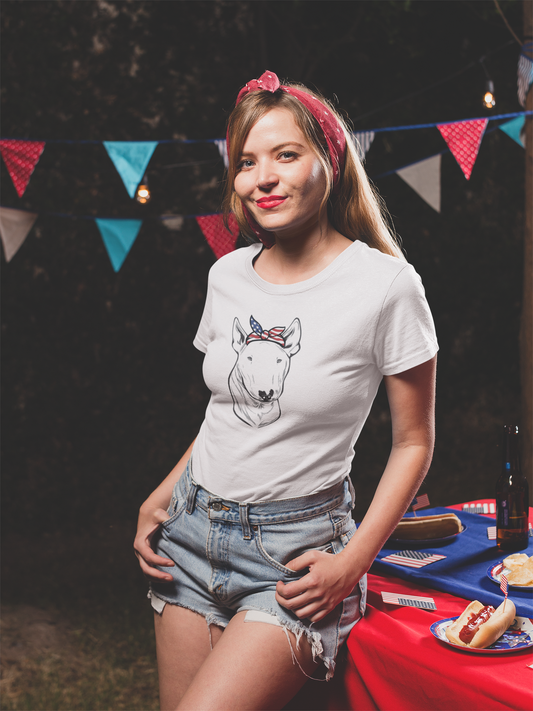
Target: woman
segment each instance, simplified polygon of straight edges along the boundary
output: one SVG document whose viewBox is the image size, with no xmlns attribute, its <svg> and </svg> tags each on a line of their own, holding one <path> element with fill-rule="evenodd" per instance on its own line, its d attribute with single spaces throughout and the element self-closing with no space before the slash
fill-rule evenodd
<svg viewBox="0 0 533 711">
<path fill-rule="evenodd" d="M 194 343 L 205 354 L 204 377 L 212 394 L 199 435 L 170 474 L 141 507 L 135 549 L 143 572 L 151 579 L 162 710 L 282 709 L 310 675 L 332 677 L 337 651 L 365 609 L 366 572 L 411 501 L 427 471 L 432 453 L 436 338 L 419 277 L 404 259 L 385 223 L 348 132 L 338 115 L 324 100 L 299 85 L 282 85 L 271 71 L 241 90 L 228 124 L 229 165 L 225 209 L 234 213 L 242 231 L 253 243 L 220 259 L 211 269 L 205 311 Z M 355 443 L 384 377 L 392 418 L 393 448 L 372 502 L 357 531 L 352 518 L 353 491 L 348 477 Z"/>
</svg>

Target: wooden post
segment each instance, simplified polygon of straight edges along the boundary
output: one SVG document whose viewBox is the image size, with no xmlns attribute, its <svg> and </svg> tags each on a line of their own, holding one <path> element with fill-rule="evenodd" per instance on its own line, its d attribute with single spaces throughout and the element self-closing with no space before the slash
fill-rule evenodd
<svg viewBox="0 0 533 711">
<path fill-rule="evenodd" d="M 533 116 L 526 116 L 525 123 L 526 130 L 525 185 L 525 221 L 524 244 L 524 274 L 520 340 L 520 357 L 522 400 L 522 466 L 529 483 L 530 505 L 533 505 Z M 524 0 L 523 4 L 524 36 L 525 41 L 533 39 L 533 2 L 529 0 Z M 533 110 L 533 87 L 530 87 L 526 101 L 526 110 Z"/>
</svg>

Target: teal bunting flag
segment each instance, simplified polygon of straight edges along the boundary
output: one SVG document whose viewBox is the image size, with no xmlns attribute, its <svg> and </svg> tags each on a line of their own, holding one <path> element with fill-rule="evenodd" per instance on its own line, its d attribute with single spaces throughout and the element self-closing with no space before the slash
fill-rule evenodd
<svg viewBox="0 0 533 711">
<path fill-rule="evenodd" d="M 112 219 L 94 218 L 97 224 L 114 270 L 115 272 L 119 271 L 135 240 L 142 224 L 142 220 L 130 219 Z"/>
<path fill-rule="evenodd" d="M 514 119 L 503 124 L 497 127 L 505 133 L 517 143 L 525 149 L 525 143 L 523 139 L 523 135 L 522 130 L 524 126 L 525 122 L 524 116 L 519 116 Z"/>
<path fill-rule="evenodd" d="M 133 198 L 137 188 L 144 175 L 149 162 L 158 143 L 153 141 L 145 142 L 103 141 L 103 143 L 123 182 L 130 197 Z"/>
</svg>

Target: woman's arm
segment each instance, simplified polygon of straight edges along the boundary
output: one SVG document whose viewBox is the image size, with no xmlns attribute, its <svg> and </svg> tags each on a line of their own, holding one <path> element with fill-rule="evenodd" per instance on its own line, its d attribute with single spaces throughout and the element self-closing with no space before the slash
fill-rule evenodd
<svg viewBox="0 0 533 711">
<path fill-rule="evenodd" d="M 323 618 L 352 591 L 354 586 L 368 570 L 376 556 L 409 506 L 428 470 L 432 457 L 434 442 L 434 413 L 436 357 L 401 374 L 384 377 L 392 419 L 392 448 L 387 464 L 367 513 L 350 542 L 340 554 L 333 556 L 317 551 L 309 552 L 286 564 L 290 569 L 300 570 L 309 566 L 309 573 L 299 580 L 285 585 L 278 581 L 276 598 L 278 603 L 293 611 L 299 617 L 308 618 L 315 622 Z"/>
<path fill-rule="evenodd" d="M 143 573 L 152 578 L 164 581 L 173 579 L 170 575 L 158 570 L 155 565 L 170 567 L 174 565 L 172 561 L 155 554 L 150 545 L 152 537 L 162 523 L 169 518 L 167 511 L 174 486 L 185 470 L 188 461 L 191 455 L 194 444 L 194 440 L 183 456 L 169 474 L 140 507 L 136 537 L 134 541 L 134 549 Z"/>
</svg>

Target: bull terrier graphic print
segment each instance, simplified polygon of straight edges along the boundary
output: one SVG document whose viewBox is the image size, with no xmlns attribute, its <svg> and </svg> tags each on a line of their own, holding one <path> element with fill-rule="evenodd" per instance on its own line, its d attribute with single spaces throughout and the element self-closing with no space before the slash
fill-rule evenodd
<svg viewBox="0 0 533 711">
<path fill-rule="evenodd" d="M 238 418 L 251 427 L 263 427 L 271 424 L 280 418 L 281 414 L 279 399 L 283 392 L 285 379 L 290 369 L 291 358 L 300 351 L 301 323 L 296 317 L 288 327 L 274 327 L 266 331 L 251 315 L 250 319 L 251 333 L 247 334 L 236 317 L 233 322 L 232 345 L 237 354 L 237 359 L 229 377 L 229 387 L 233 402 L 233 411 Z"/>
</svg>

